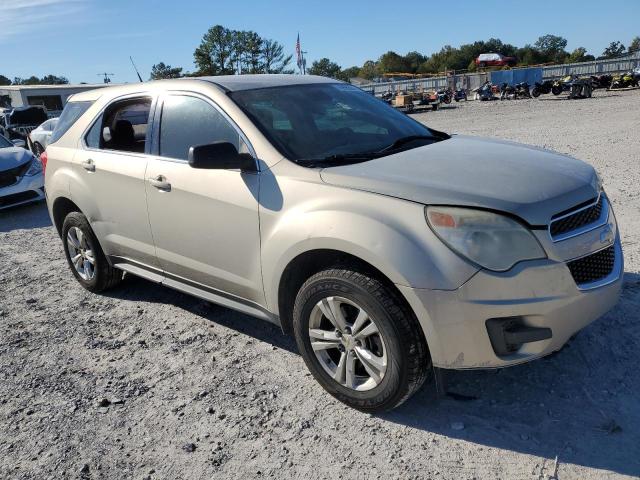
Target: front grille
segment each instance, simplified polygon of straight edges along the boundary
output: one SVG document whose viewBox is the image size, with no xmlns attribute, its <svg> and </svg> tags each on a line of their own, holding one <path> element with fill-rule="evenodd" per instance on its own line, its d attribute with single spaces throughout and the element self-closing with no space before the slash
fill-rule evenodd
<svg viewBox="0 0 640 480">
<path fill-rule="evenodd" d="M 550 229 L 550 233 L 553 238 L 563 234 L 577 229 L 595 222 L 599 219 L 602 213 L 604 197 L 601 195 L 598 202 L 586 208 L 579 209 L 574 213 L 555 220 L 551 219 Z"/>
<path fill-rule="evenodd" d="M 578 285 L 594 282 L 602 279 L 608 276 L 612 272 L 615 261 L 615 246 L 614 245 L 590 255 L 568 262 L 567 265 L 575 281 Z"/>
<path fill-rule="evenodd" d="M 19 193 L 5 196 L 0 196 L 0 207 L 2 207 L 28 201 L 39 196 L 35 191 L 30 190 L 23 192 Z"/>
<path fill-rule="evenodd" d="M 30 162 L 27 162 L 26 164 L 7 170 L 0 172 L 0 188 L 8 187 L 18 182 L 20 178 L 24 175 L 30 166 Z"/>
</svg>

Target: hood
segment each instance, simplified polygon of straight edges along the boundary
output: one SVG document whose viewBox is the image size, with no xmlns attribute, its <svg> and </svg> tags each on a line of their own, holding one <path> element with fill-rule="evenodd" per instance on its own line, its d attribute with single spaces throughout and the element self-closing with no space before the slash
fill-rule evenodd
<svg viewBox="0 0 640 480">
<path fill-rule="evenodd" d="M 9 125 L 39 125 L 48 119 L 48 117 L 44 109 L 37 107 L 17 107 L 8 115 Z"/>
<path fill-rule="evenodd" d="M 596 197 L 598 192 L 596 171 L 590 165 L 567 156 L 538 148 L 510 142 L 455 135 L 451 139 L 365 162 L 344 166 L 326 168 L 321 171 L 321 177 L 327 184 L 373 192 L 426 204 L 468 206 L 484 208 L 511 213 L 536 226 L 546 225 L 553 215 Z"/>
<path fill-rule="evenodd" d="M 21 147 L 9 147 L 5 148 L 0 148 L 0 172 L 18 167 L 27 163 L 34 158 L 32 153 Z"/>
</svg>

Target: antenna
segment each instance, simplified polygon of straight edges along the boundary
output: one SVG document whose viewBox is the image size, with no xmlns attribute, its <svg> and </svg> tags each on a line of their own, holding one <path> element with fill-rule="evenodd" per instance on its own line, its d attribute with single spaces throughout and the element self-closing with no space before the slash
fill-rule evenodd
<svg viewBox="0 0 640 480">
<path fill-rule="evenodd" d="M 103 83 L 107 84 L 111 83 L 111 79 L 110 76 L 116 76 L 114 75 L 116 74 L 103 72 L 104 73 L 100 73 L 96 74 L 99 76 L 103 76 Z"/>
<path fill-rule="evenodd" d="M 140 82 L 144 82 L 143 81 L 139 72 L 131 56 L 130 55 L 130 60 L 133 66 L 134 70 L 135 70 Z"/>
</svg>

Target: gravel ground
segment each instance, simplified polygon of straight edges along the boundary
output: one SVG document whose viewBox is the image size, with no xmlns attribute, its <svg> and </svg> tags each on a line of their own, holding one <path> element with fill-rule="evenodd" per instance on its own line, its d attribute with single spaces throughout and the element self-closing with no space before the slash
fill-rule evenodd
<svg viewBox="0 0 640 480">
<path fill-rule="evenodd" d="M 546 359 L 501 371 L 444 372 L 440 392 L 429 385 L 395 412 L 377 416 L 358 413 L 333 400 L 309 375 L 291 340 L 272 325 L 132 277 L 106 295 L 90 295 L 75 282 L 64 261 L 60 243 L 42 204 L 0 213 L 0 479 L 87 478 L 132 479 L 290 478 L 550 479 L 638 478 L 640 471 L 640 324 L 640 219 L 640 166 L 640 91 L 597 94 L 592 100 L 570 101 L 547 96 L 535 101 L 470 102 L 415 117 L 431 126 L 451 132 L 507 138 L 572 154 L 593 164 L 603 176 L 621 227 L 626 258 L 625 287 L 618 307 L 586 329 L 562 351 Z"/>
</svg>

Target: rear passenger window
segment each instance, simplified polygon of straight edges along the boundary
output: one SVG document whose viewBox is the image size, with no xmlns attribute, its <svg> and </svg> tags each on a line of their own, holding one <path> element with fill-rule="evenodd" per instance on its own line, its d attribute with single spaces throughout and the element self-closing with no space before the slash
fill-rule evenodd
<svg viewBox="0 0 640 480">
<path fill-rule="evenodd" d="M 195 97 L 171 95 L 166 98 L 163 105 L 160 132 L 160 155 L 166 157 L 187 160 L 190 147 L 224 141 L 232 143 L 241 151 L 239 134 L 219 111 L 206 101 Z"/>
<path fill-rule="evenodd" d="M 117 102 L 109 106 L 88 133 L 86 139 L 87 145 L 93 148 L 128 152 L 141 153 L 145 152 L 150 111 L 152 99 L 144 96 L 144 98 L 130 99 Z"/>
<path fill-rule="evenodd" d="M 93 102 L 86 101 L 84 102 L 68 102 L 63 111 L 54 129 L 49 142 L 50 144 L 54 143 L 62 137 L 71 127 L 87 110 Z"/>
</svg>

